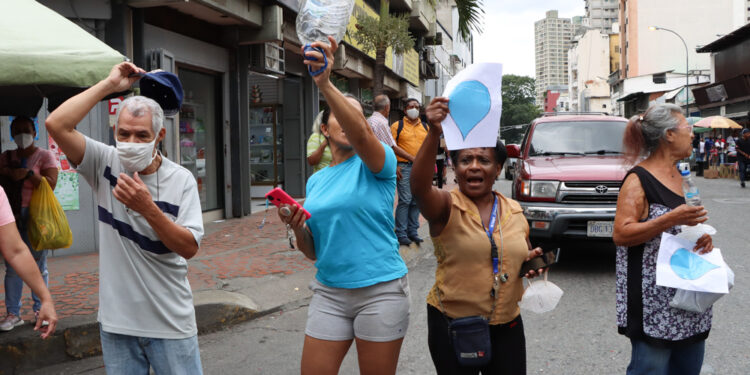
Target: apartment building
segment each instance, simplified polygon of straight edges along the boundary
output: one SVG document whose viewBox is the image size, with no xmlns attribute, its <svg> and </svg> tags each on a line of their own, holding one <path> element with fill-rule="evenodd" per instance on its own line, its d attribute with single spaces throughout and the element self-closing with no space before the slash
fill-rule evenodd
<svg viewBox="0 0 750 375">
<path fill-rule="evenodd" d="M 568 85 L 568 69 L 567 52 L 571 45 L 574 33 L 574 26 L 569 18 L 558 18 L 558 10 L 549 10 L 544 19 L 535 22 L 535 49 L 536 105 L 544 106 L 544 93 L 550 85 Z"/>
<path fill-rule="evenodd" d="M 437 3 L 436 9 L 436 20 L 434 26 L 440 38 L 431 45 L 424 48 L 423 60 L 430 66 L 429 70 L 435 74 L 424 77 L 422 95 L 425 104 L 435 97 L 442 95 L 449 80 L 462 70 L 473 63 L 473 43 L 470 37 L 468 41 L 462 38 L 458 30 L 459 14 L 454 0 Z"/>
<path fill-rule="evenodd" d="M 667 71 L 672 71 L 682 73 L 686 72 L 686 52 L 680 36 L 687 46 L 689 70 L 708 70 L 710 66 L 709 55 L 696 53 L 695 48 L 700 45 L 705 45 L 715 40 L 717 34 L 727 34 L 735 28 L 733 11 L 735 0 L 717 0 L 713 1 L 695 0 L 666 0 L 654 1 L 620 0 L 620 30 L 622 50 L 621 59 L 621 79 Z M 652 26 L 672 30 L 676 35 L 664 30 L 650 30 Z"/>
<path fill-rule="evenodd" d="M 570 104 L 571 111 L 581 111 L 586 112 L 590 111 L 610 113 L 612 108 L 610 101 L 610 88 L 607 82 L 607 78 L 610 73 L 611 66 L 610 61 L 610 38 L 608 34 L 598 29 L 590 29 L 582 37 L 575 42 L 568 52 L 569 70 Z"/>
<path fill-rule="evenodd" d="M 585 13 L 584 26 L 585 26 L 591 29 L 598 29 L 606 33 L 612 33 L 612 25 L 618 21 L 619 15 L 619 0 L 585 0 Z"/>
</svg>

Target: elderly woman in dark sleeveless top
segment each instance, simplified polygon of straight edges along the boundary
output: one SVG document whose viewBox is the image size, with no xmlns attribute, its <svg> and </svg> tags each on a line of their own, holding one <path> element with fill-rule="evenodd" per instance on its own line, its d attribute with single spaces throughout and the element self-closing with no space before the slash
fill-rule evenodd
<svg viewBox="0 0 750 375">
<path fill-rule="evenodd" d="M 631 339 L 632 350 L 631 359 L 627 369 L 627 375 L 647 374 L 698 375 L 702 366 L 705 344 L 711 325 L 712 312 L 696 313 L 670 307 L 669 303 L 677 289 L 656 286 L 656 261 L 662 233 L 678 234 L 680 225 L 694 225 L 707 221 L 706 210 L 702 207 L 686 206 L 681 187 L 682 181 L 676 165 L 679 160 L 691 156 L 693 131 L 677 105 L 661 104 L 650 107 L 644 114 L 631 117 L 623 138 L 626 155 L 631 163 L 636 165 L 626 175 L 618 199 L 613 238 L 617 246 L 616 269 L 616 303 L 618 331 Z M 705 235 L 697 241 L 694 251 L 705 253 L 713 249 L 711 236 Z"/>
<path fill-rule="evenodd" d="M 492 190 L 507 155 L 503 144 L 499 142 L 493 147 L 464 149 L 450 152 L 455 169 L 458 188 L 450 192 L 431 186 L 438 146 L 442 132 L 441 124 L 448 112 L 448 98 L 435 98 L 426 110 L 430 129 L 416 157 L 411 174 L 411 189 L 421 212 L 428 222 L 438 264 L 435 283 L 427 298 L 428 322 L 428 345 L 437 374 L 526 374 L 525 337 L 518 303 L 523 293 L 522 278 L 519 274 L 524 260 L 541 255 L 540 248 L 532 249 L 528 239 L 529 227 L 519 203 Z M 453 348 L 448 323 L 454 319 L 470 316 L 482 316 L 489 319 L 491 346 L 491 361 L 483 367 L 466 367 L 459 364 Z M 491 233 L 497 254 L 491 250 L 493 245 L 487 233 Z M 534 277 L 540 270 L 528 272 L 527 277 Z M 493 268 L 493 258 L 497 259 L 497 274 Z"/>
</svg>

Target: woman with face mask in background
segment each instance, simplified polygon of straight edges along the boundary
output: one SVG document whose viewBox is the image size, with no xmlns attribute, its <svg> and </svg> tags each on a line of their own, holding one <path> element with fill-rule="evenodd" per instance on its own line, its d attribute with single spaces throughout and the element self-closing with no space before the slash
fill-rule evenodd
<svg viewBox="0 0 750 375">
<path fill-rule="evenodd" d="M 51 188 L 54 189 L 57 181 L 58 171 L 54 156 L 50 151 L 37 147 L 34 143 L 36 132 L 33 121 L 27 117 L 16 117 L 11 124 L 11 134 L 16 145 L 16 149 L 6 151 L 0 155 L 0 175 L 16 187 L 20 186 L 20 194 L 12 197 L 15 201 L 10 205 L 21 208 L 15 212 L 17 227 L 25 244 L 31 250 L 31 246 L 27 232 L 27 227 L 29 219 L 29 205 L 33 191 L 41 182 L 42 178 L 46 178 Z M 21 318 L 21 302 L 23 282 L 7 261 L 4 281 L 5 293 L 6 316 L 0 323 L 0 331 L 8 331 L 25 322 Z M 47 250 L 41 250 L 37 251 L 31 251 L 46 284 L 48 283 L 47 259 Z M 41 301 L 37 295 L 32 292 L 34 317 L 37 316 L 41 307 Z"/>
</svg>

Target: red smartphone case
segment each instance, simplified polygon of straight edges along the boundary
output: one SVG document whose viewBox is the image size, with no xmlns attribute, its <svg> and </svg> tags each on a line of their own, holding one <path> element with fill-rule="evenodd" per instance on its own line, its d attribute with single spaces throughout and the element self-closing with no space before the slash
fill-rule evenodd
<svg viewBox="0 0 750 375">
<path fill-rule="evenodd" d="M 304 209 L 301 205 L 280 188 L 275 188 L 265 195 L 265 196 L 271 203 L 278 207 L 282 204 L 295 205 L 300 209 L 302 209 L 306 217 L 306 219 L 310 219 L 311 215 L 308 211 Z"/>
</svg>

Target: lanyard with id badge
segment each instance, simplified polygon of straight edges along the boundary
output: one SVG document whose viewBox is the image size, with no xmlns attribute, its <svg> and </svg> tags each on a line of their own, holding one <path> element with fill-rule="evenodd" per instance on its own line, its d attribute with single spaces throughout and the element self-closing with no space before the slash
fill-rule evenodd
<svg viewBox="0 0 750 375">
<path fill-rule="evenodd" d="M 499 259 L 498 250 L 492 235 L 496 224 L 498 213 L 498 200 L 496 195 L 494 202 L 488 228 L 484 228 L 489 239 L 491 247 L 491 256 L 493 272 L 493 286 L 490 293 L 492 298 L 492 306 L 489 316 L 485 317 L 480 315 L 458 318 L 448 321 L 451 341 L 459 364 L 466 367 L 480 367 L 488 364 L 491 360 L 492 349 L 489 328 L 489 322 L 494 312 L 496 305 L 496 295 L 501 283 L 507 282 L 509 275 L 498 273 L 502 268 L 503 244 L 502 230 L 499 231 L 501 243 Z M 445 309 L 440 298 L 439 289 L 436 294 L 445 318 Z"/>
</svg>

